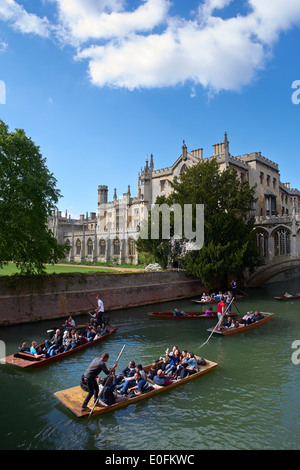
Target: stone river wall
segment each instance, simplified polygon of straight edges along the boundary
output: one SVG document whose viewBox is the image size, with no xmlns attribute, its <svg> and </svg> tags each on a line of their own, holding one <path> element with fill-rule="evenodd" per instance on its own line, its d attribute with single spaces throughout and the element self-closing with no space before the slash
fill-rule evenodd
<svg viewBox="0 0 300 470">
<path fill-rule="evenodd" d="M 45 275 L 28 278 L 20 276 L 8 276 L 0 277 L 0 326 L 10 325 L 65 317 L 69 314 L 76 316 L 94 308 L 91 304 L 96 305 L 96 294 L 104 301 L 105 311 L 120 309 L 201 295 L 205 289 L 199 280 L 189 277 L 181 272 L 145 272 L 139 273 L 108 274 L 102 273 L 84 274 L 78 273 L 54 275 Z"/>
</svg>

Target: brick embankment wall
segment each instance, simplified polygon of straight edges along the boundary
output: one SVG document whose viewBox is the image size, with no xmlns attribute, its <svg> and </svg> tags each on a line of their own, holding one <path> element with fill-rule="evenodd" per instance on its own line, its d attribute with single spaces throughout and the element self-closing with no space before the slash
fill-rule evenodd
<svg viewBox="0 0 300 470">
<path fill-rule="evenodd" d="M 95 306 L 97 293 L 104 302 L 105 311 L 125 308 L 134 306 L 143 305 L 201 295 L 205 289 L 199 280 L 191 278 L 180 272 L 146 272 L 144 273 L 104 274 L 81 274 L 81 273 L 39 276 L 31 278 L 17 276 L 0 278 L 0 326 L 65 317 L 69 314 L 78 315 L 89 310 L 93 309 L 92 302 Z"/>
</svg>

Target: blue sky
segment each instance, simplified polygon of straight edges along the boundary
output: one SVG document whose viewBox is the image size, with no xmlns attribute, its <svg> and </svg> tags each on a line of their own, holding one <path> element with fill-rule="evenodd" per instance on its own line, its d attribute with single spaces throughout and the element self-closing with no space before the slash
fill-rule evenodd
<svg viewBox="0 0 300 470">
<path fill-rule="evenodd" d="M 183 138 L 189 150 L 203 147 L 205 157 L 212 156 L 212 145 L 222 141 L 227 131 L 232 156 L 260 150 L 264 156 L 278 163 L 282 180 L 299 189 L 299 155 L 300 105 L 292 103 L 292 83 L 300 78 L 299 48 L 300 40 L 300 0 L 172 0 L 19 0 L 0 0 L 0 81 L 5 84 L 5 98 L 0 93 L 0 117 L 11 129 L 22 128 L 40 148 L 63 196 L 58 209 L 76 215 L 97 211 L 97 185 L 108 184 L 110 201 L 115 187 L 119 197 L 131 186 L 131 195 L 136 196 L 138 173 L 153 152 L 155 168 L 163 168 L 172 164 L 180 155 Z"/>
</svg>

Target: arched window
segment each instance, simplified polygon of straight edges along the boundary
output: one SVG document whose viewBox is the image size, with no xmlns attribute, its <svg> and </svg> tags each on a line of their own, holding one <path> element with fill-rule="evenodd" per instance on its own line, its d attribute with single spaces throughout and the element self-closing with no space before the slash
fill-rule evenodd
<svg viewBox="0 0 300 470">
<path fill-rule="evenodd" d="M 76 255 L 80 255 L 81 251 L 81 241 L 78 239 L 76 242 Z"/>
<path fill-rule="evenodd" d="M 115 240 L 114 238 L 113 245 L 113 254 L 116 255 L 120 255 L 120 241 L 117 237 Z"/>
<path fill-rule="evenodd" d="M 87 247 L 88 255 L 92 255 L 93 253 L 93 243 L 91 239 L 89 239 L 87 243 Z"/>
<path fill-rule="evenodd" d="M 287 229 L 283 228 L 278 228 L 274 233 L 273 238 L 274 236 L 274 252 L 275 256 L 285 255 L 290 254 L 290 233 Z"/>
<path fill-rule="evenodd" d="M 134 239 L 130 238 L 129 237 L 128 244 L 128 248 L 129 256 L 134 256 L 135 254 L 135 243 Z"/>
<path fill-rule="evenodd" d="M 183 164 L 180 170 L 180 174 L 182 174 L 186 173 L 187 169 L 187 168 L 186 164 Z"/>
<path fill-rule="evenodd" d="M 105 255 L 106 249 L 106 243 L 104 239 L 101 239 L 99 243 L 100 251 L 100 255 L 103 256 Z"/>
<path fill-rule="evenodd" d="M 257 231 L 256 238 L 256 243 L 257 249 L 259 253 L 262 257 L 267 258 L 268 256 L 268 246 L 269 236 L 266 230 L 262 229 L 258 229 Z"/>
</svg>

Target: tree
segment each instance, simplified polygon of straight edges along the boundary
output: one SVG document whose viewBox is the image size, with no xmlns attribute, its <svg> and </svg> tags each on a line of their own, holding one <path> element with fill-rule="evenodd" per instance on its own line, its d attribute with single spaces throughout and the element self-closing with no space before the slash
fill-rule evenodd
<svg viewBox="0 0 300 470">
<path fill-rule="evenodd" d="M 264 263 L 255 248 L 255 238 L 254 217 L 252 213 L 255 201 L 255 188 L 250 188 L 248 181 L 239 181 L 236 171 L 232 168 L 220 172 L 218 163 L 214 158 L 190 168 L 178 178 L 174 178 L 171 184 L 173 191 L 165 201 L 170 207 L 175 204 L 180 204 L 184 215 L 184 204 L 190 204 L 194 207 L 193 222 L 193 230 L 196 226 L 196 204 L 204 204 L 204 244 L 201 249 L 178 254 L 178 243 L 177 250 L 170 250 L 171 244 L 167 244 L 167 249 L 164 253 L 164 260 L 168 256 L 175 254 L 186 272 L 199 278 L 206 286 L 217 280 L 226 282 L 228 274 L 239 276 L 246 267 L 251 269 Z M 163 243 L 155 247 L 157 258 L 160 254 L 158 247 L 163 248 Z"/>
<path fill-rule="evenodd" d="M 49 216 L 55 208 L 60 196 L 60 192 L 56 187 L 56 180 L 46 167 L 46 159 L 42 157 L 39 149 L 30 138 L 26 136 L 24 130 L 18 129 L 13 132 L 9 132 L 8 127 L 4 122 L 0 120 L 0 218 L 1 222 L 0 231 L 0 267 L 10 261 L 14 261 L 20 269 L 22 274 L 43 273 L 46 263 L 54 263 L 66 255 L 67 246 L 59 244 L 47 225 Z"/>
</svg>

